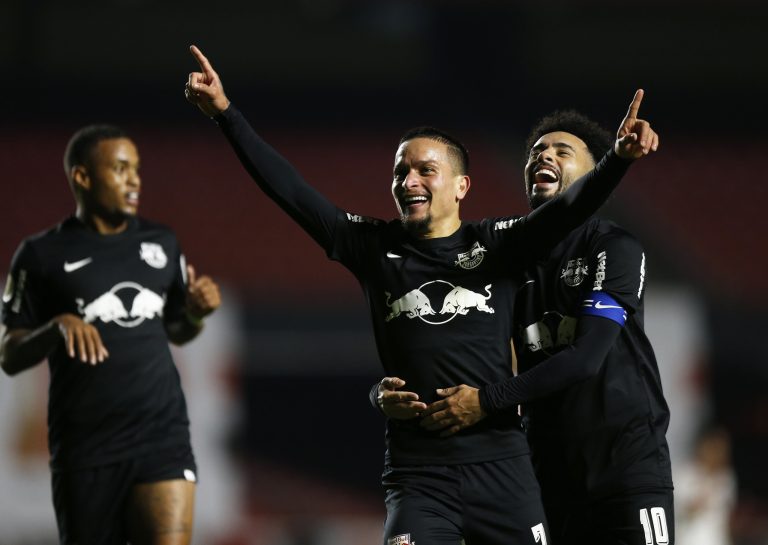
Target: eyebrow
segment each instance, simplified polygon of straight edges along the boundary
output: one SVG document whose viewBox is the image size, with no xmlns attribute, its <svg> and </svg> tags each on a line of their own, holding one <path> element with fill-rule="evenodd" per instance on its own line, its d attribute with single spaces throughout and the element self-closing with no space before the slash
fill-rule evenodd
<svg viewBox="0 0 768 545">
<path fill-rule="evenodd" d="M 418 168 L 423 167 L 428 165 L 433 166 L 439 166 L 439 161 L 432 159 L 427 160 L 414 162 L 413 166 Z M 393 173 L 398 173 L 398 171 L 402 171 L 404 169 L 408 169 L 402 161 L 396 164 L 393 169 Z"/>
<path fill-rule="evenodd" d="M 557 142 L 551 145 L 556 148 L 567 148 L 574 152 L 577 150 L 572 146 L 564 142 Z M 537 151 L 546 148 L 547 144 L 543 143 L 539 143 L 541 144 L 536 145 L 531 148 L 531 151 Z"/>
</svg>

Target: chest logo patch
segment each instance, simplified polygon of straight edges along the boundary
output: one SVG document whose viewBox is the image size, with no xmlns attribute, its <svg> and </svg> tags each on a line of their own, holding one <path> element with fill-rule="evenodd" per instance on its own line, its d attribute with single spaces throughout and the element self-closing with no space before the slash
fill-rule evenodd
<svg viewBox="0 0 768 545">
<path fill-rule="evenodd" d="M 140 258 L 153 268 L 160 269 L 164 268 L 167 265 L 168 259 L 161 245 L 156 243 L 142 242 L 140 248 Z"/>
<path fill-rule="evenodd" d="M 99 320 L 104 323 L 113 322 L 123 327 L 132 328 L 140 325 L 143 321 L 162 315 L 165 304 L 164 298 L 151 290 L 133 282 L 127 281 L 116 284 L 108 291 L 86 304 L 83 299 L 77 299 L 78 309 L 86 323 L 91 323 Z"/>
<path fill-rule="evenodd" d="M 484 254 L 487 250 L 477 241 L 470 249 L 469 251 L 463 253 L 459 253 L 455 265 L 459 266 L 464 269 L 468 270 L 476 268 L 484 260 Z"/>
<path fill-rule="evenodd" d="M 391 294 L 385 291 L 386 303 L 390 310 L 389 314 L 385 318 L 386 323 L 403 314 L 411 319 L 417 317 L 427 323 L 434 325 L 447 323 L 458 315 L 466 315 L 473 309 L 483 312 L 493 314 L 495 310 L 486 303 L 491 297 L 491 284 L 485 286 L 485 292 L 487 296 L 442 280 L 435 280 L 421 285 L 420 287 L 412 290 L 390 303 Z M 438 313 L 432 305 L 432 301 L 442 302 Z"/>
<path fill-rule="evenodd" d="M 564 281 L 567 286 L 574 287 L 580 285 L 584 280 L 588 274 L 588 265 L 585 258 L 578 258 L 567 261 L 566 268 L 562 269 L 560 278 Z"/>
<path fill-rule="evenodd" d="M 403 534 L 388 538 L 387 545 L 416 545 L 415 541 L 411 541 L 411 534 Z"/>
</svg>

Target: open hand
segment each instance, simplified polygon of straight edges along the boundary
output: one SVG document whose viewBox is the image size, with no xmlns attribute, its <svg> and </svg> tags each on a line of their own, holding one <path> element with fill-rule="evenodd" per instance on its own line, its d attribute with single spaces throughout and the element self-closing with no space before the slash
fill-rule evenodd
<svg viewBox="0 0 768 545">
<path fill-rule="evenodd" d="M 397 377 L 385 377 L 379 384 L 378 388 L 377 403 L 386 416 L 390 418 L 403 420 L 410 419 L 420 416 L 421 412 L 428 406 L 424 403 L 419 401 L 419 396 L 415 392 L 399 391 L 398 389 L 404 387 L 407 382 Z"/>
<path fill-rule="evenodd" d="M 73 359 L 79 356 L 80 362 L 96 365 L 103 362 L 109 355 L 101 339 L 97 328 L 74 314 L 67 313 L 56 316 L 53 321 L 57 326 L 59 332 L 63 338 L 68 356 Z"/>
<path fill-rule="evenodd" d="M 440 436 L 449 436 L 482 420 L 487 415 L 480 405 L 479 396 L 479 389 L 464 384 L 454 387 L 437 390 L 437 394 L 445 398 L 430 404 L 422 414 L 423 418 L 420 425 L 430 431 L 441 431 Z"/>
</svg>

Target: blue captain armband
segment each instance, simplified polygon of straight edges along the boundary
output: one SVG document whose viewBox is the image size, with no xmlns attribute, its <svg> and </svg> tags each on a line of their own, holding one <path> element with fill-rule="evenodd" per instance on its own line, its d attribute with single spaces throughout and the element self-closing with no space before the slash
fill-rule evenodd
<svg viewBox="0 0 768 545">
<path fill-rule="evenodd" d="M 606 293 L 598 291 L 590 293 L 588 298 L 582 302 L 582 307 L 581 314 L 586 315 L 603 317 L 611 320 L 623 327 L 627 319 L 627 312 L 615 299 Z"/>
</svg>

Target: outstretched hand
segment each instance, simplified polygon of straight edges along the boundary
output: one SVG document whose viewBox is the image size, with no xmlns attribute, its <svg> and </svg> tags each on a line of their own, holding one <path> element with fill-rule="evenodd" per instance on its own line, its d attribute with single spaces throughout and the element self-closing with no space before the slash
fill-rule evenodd
<svg viewBox="0 0 768 545">
<path fill-rule="evenodd" d="M 637 159 L 656 151 L 659 145 L 659 139 L 657 134 L 651 127 L 649 122 L 637 117 L 640 105 L 644 94 L 643 89 L 637 90 L 629 107 L 628 111 L 619 128 L 614 146 L 616 154 L 625 159 Z"/>
<path fill-rule="evenodd" d="M 443 399 L 430 404 L 422 414 L 421 426 L 430 431 L 441 431 L 440 436 L 447 436 L 452 435 L 463 429 L 473 425 L 485 418 L 486 414 L 480 405 L 479 396 L 479 389 L 463 384 L 462 385 L 436 390 Z"/>
<path fill-rule="evenodd" d="M 425 403 L 419 401 L 418 393 L 397 390 L 405 386 L 406 382 L 398 377 L 385 377 L 379 384 L 378 388 L 377 401 L 378 406 L 387 417 L 402 420 L 411 419 L 420 415 L 423 410 L 427 407 Z"/>
<path fill-rule="evenodd" d="M 188 81 L 185 87 L 185 97 L 191 103 L 196 105 L 206 116 L 213 117 L 227 109 L 230 103 L 224 92 L 223 86 L 219 77 L 208 60 L 196 45 L 191 45 L 190 51 L 197 61 L 201 71 L 190 73 Z"/>
</svg>

